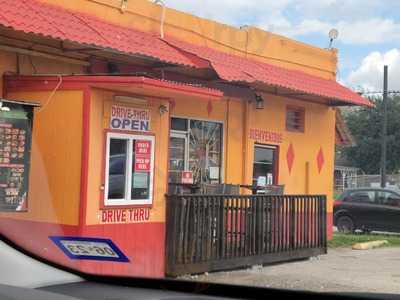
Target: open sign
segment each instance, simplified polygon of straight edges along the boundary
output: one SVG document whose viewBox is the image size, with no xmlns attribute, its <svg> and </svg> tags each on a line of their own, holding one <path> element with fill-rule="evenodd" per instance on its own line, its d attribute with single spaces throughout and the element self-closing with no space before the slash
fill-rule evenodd
<svg viewBox="0 0 400 300">
<path fill-rule="evenodd" d="M 115 105 L 113 105 L 111 110 L 110 127 L 112 129 L 124 130 L 137 131 L 150 131 L 150 114 L 148 110 L 144 109 L 140 109 Z"/>
</svg>

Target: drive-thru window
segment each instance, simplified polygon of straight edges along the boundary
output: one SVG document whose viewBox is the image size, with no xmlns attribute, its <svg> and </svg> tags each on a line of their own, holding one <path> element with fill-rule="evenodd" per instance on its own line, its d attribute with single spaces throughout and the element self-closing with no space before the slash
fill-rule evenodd
<svg viewBox="0 0 400 300">
<path fill-rule="evenodd" d="M 106 176 L 105 185 L 105 205 L 123 205 L 152 204 L 154 169 L 154 136 L 137 135 L 122 133 L 108 132 L 106 142 L 106 167 L 105 172 Z"/>
</svg>

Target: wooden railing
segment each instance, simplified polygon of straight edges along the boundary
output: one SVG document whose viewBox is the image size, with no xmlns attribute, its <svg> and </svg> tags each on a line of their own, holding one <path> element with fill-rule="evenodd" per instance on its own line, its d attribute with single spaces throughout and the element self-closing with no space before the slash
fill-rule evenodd
<svg viewBox="0 0 400 300">
<path fill-rule="evenodd" d="M 326 196 L 298 196 L 286 195 L 282 196 L 256 195 L 167 195 L 167 245 L 166 259 L 167 263 L 166 272 L 169 276 L 207 272 L 247 266 L 309 257 L 326 253 Z"/>
</svg>

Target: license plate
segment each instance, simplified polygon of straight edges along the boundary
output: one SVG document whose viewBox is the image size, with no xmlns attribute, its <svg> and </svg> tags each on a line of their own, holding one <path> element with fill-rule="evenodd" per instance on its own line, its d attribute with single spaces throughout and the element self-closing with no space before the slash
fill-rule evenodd
<svg viewBox="0 0 400 300">
<path fill-rule="evenodd" d="M 82 237 L 51 236 L 50 238 L 70 259 L 74 259 L 108 261 L 125 262 L 129 262 L 129 260 L 115 244 L 109 239 L 100 238 Z"/>
</svg>

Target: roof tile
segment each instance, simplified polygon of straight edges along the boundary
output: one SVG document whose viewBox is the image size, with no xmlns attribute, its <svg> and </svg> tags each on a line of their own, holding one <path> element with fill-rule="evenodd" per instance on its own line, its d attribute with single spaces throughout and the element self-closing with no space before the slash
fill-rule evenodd
<svg viewBox="0 0 400 300">
<path fill-rule="evenodd" d="M 147 33 L 105 22 L 93 16 L 77 12 L 73 12 L 65 9 L 47 4 L 34 0 L 0 0 L 0 25 L 6 26 L 18 31 L 37 34 L 61 40 L 65 40 L 91 46 L 111 49 L 129 54 L 136 54 L 154 58 L 168 63 L 196 67 L 196 62 L 191 59 L 176 48 L 170 46 L 154 34 Z"/>
<path fill-rule="evenodd" d="M 370 102 L 355 92 L 343 86 L 334 80 L 329 80 L 316 76 L 311 75 L 301 71 L 288 69 L 226 53 L 220 52 L 207 47 L 194 45 L 189 43 L 170 38 L 167 38 L 168 42 L 176 47 L 193 54 L 195 54 L 201 58 L 208 60 L 216 71 L 221 79 L 234 82 L 240 82 L 253 83 L 258 82 L 269 85 L 276 86 L 311 95 L 314 95 L 357 105 L 372 106 Z"/>
<path fill-rule="evenodd" d="M 333 80 L 328 80 L 299 71 L 287 69 L 215 50 L 172 39 L 162 40 L 156 35 L 109 23 L 90 15 L 71 11 L 34 0 L 0 0 L 0 24 L 18 31 L 37 34 L 56 39 L 69 41 L 91 46 L 114 50 L 124 53 L 151 57 L 168 63 L 201 68 L 212 66 L 221 79 L 232 82 L 261 83 L 281 87 L 302 93 L 319 96 L 352 104 L 372 106 L 370 102 L 354 92 Z"/>
</svg>

